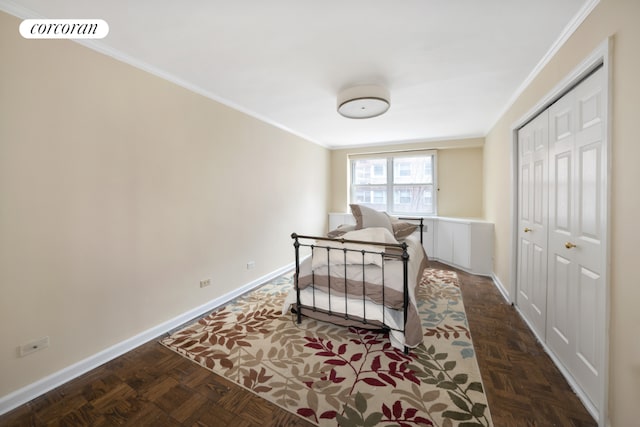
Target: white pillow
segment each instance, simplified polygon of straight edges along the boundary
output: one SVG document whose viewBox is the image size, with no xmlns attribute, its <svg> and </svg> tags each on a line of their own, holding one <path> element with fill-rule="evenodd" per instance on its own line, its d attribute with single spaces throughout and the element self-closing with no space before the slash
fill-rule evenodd
<svg viewBox="0 0 640 427">
<path fill-rule="evenodd" d="M 372 227 L 383 227 L 393 233 L 393 229 L 391 221 L 389 217 L 385 212 L 381 212 L 363 205 L 351 204 L 350 206 L 354 217 L 356 221 L 356 229 L 360 229 Z"/>
<path fill-rule="evenodd" d="M 333 242 L 323 241 L 317 241 L 317 245 L 322 247 L 316 247 L 313 254 L 312 265 L 314 269 L 322 266 L 331 265 L 357 264 L 361 265 L 363 262 L 363 255 L 360 251 L 364 250 L 368 252 L 364 254 L 364 264 L 374 264 L 382 267 L 382 257 L 379 253 L 385 251 L 385 247 L 381 246 L 361 244 Z M 374 227 L 346 232 L 340 239 L 394 244 L 398 243 L 391 232 L 385 228 L 381 227 Z M 329 257 L 325 247 L 336 248 L 340 250 L 333 249 L 329 250 Z M 345 259 L 345 253 L 341 250 L 346 248 L 351 250 L 347 250 Z"/>
</svg>

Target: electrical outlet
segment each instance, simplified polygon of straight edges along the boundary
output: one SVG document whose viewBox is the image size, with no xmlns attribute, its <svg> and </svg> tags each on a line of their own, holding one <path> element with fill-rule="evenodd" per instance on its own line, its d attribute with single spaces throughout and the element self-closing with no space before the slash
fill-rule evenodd
<svg viewBox="0 0 640 427">
<path fill-rule="evenodd" d="M 49 337 L 47 336 L 42 338 L 35 340 L 25 344 L 18 347 L 18 353 L 19 357 L 23 357 L 35 352 L 43 349 L 49 347 Z"/>
<path fill-rule="evenodd" d="M 251 270 L 251 269 L 255 268 L 255 261 L 249 261 L 246 266 L 247 270 Z"/>
<path fill-rule="evenodd" d="M 205 279 L 200 281 L 200 287 L 203 288 L 211 285 L 211 279 Z"/>
</svg>

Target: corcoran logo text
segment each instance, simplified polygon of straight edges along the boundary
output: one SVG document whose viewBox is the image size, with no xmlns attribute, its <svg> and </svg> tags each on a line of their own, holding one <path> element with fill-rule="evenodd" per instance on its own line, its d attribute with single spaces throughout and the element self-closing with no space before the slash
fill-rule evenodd
<svg viewBox="0 0 640 427">
<path fill-rule="evenodd" d="M 26 19 L 20 25 L 19 29 L 20 33 L 24 38 L 33 39 L 100 39 L 105 37 L 109 31 L 109 26 L 104 20 L 100 19 Z"/>
</svg>

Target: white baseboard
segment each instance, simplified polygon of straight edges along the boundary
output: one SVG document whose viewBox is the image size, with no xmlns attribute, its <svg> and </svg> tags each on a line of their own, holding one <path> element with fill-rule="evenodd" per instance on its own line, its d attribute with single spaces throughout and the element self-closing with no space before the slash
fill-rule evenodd
<svg viewBox="0 0 640 427">
<path fill-rule="evenodd" d="M 224 304 L 262 284 L 279 276 L 284 273 L 293 269 L 296 264 L 292 263 L 244 285 L 237 289 L 180 315 L 117 344 L 26 386 L 0 398 L 0 415 L 4 414 L 65 383 L 125 353 L 210 311 Z"/>
<path fill-rule="evenodd" d="M 505 300 L 510 304 L 514 303 L 513 302 L 510 298 L 509 293 L 494 272 L 491 276 L 491 277 L 496 287 L 502 295 Z"/>
</svg>

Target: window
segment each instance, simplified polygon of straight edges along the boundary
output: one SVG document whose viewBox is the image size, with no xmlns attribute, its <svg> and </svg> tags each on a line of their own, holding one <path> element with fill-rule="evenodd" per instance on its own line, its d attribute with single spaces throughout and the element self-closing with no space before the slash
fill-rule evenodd
<svg viewBox="0 0 640 427">
<path fill-rule="evenodd" d="M 363 204 L 377 210 L 386 211 L 393 214 L 413 214 L 436 215 L 435 170 L 436 152 L 430 151 L 415 153 L 411 152 L 351 157 L 351 188 L 350 197 L 351 203 Z"/>
</svg>

